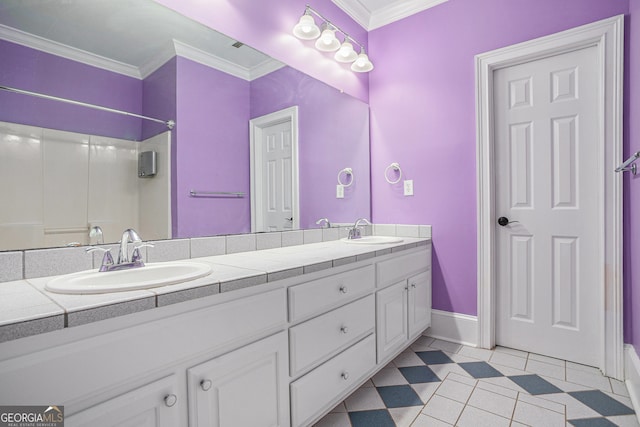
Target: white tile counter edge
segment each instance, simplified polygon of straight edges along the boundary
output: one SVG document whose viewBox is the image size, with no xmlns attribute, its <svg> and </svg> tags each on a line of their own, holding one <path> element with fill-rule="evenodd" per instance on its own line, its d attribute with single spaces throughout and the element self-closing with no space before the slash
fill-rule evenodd
<svg viewBox="0 0 640 427">
<path fill-rule="evenodd" d="M 316 243 L 188 259 L 183 261 L 203 262 L 211 264 L 214 270 L 209 276 L 180 284 L 142 290 L 89 295 L 71 295 L 50 293 L 44 289 L 46 282 L 56 276 L 25 279 L 0 284 L 0 295 L 3 299 L 3 308 L 0 312 L 0 342 L 8 341 L 50 331 L 84 324 L 229 291 L 262 284 L 342 265 L 398 251 L 411 249 L 427 243 L 430 239 L 425 237 L 404 237 L 401 243 L 370 245 L 353 245 L 334 240 Z M 9 289 L 19 289 L 20 293 L 10 293 Z M 42 296 L 51 301 L 42 302 Z"/>
</svg>

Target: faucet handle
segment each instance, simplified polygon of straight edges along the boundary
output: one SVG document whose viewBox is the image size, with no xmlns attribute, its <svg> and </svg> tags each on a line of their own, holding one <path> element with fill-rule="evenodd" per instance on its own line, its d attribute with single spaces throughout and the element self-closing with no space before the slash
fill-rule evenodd
<svg viewBox="0 0 640 427">
<path fill-rule="evenodd" d="M 114 265 L 114 261 L 111 252 L 111 248 L 91 247 L 86 249 L 86 253 L 91 253 L 95 251 L 100 251 L 104 253 L 104 254 L 99 271 L 103 272 L 108 270 L 108 267 Z"/>
<path fill-rule="evenodd" d="M 150 243 L 142 243 L 138 244 L 135 244 L 134 247 L 131 258 L 131 262 L 136 263 L 143 263 L 142 258 L 142 256 L 139 249 L 145 247 L 154 247 L 154 245 Z"/>
</svg>

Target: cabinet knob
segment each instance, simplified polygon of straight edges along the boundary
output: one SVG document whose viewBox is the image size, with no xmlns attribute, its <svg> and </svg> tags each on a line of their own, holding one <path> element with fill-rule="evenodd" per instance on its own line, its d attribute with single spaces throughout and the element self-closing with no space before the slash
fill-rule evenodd
<svg viewBox="0 0 640 427">
<path fill-rule="evenodd" d="M 411 286 L 412 288 L 416 288 L 416 284 L 414 283 L 412 283 Z"/>
<path fill-rule="evenodd" d="M 343 325 L 340 329 L 340 330 L 343 334 L 347 334 L 348 332 L 348 327 L 345 325 Z"/>
<path fill-rule="evenodd" d="M 212 386 L 212 381 L 207 379 L 203 379 L 200 383 L 200 386 L 203 391 L 209 391 Z"/>
<path fill-rule="evenodd" d="M 342 379 L 347 380 L 348 380 L 349 376 L 349 373 L 347 371 L 343 371 L 341 375 Z"/>
<path fill-rule="evenodd" d="M 165 395 L 164 402 L 167 407 L 173 407 L 177 402 L 177 396 L 174 394 L 170 394 L 166 396 Z"/>
<path fill-rule="evenodd" d="M 347 287 L 345 285 L 341 285 L 339 289 L 341 293 L 346 294 L 348 291 Z"/>
</svg>

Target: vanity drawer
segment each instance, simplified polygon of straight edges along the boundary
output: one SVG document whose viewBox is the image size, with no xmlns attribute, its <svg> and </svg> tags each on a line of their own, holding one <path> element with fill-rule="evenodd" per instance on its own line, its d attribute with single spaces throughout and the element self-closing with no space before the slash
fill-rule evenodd
<svg viewBox="0 0 640 427">
<path fill-rule="evenodd" d="M 375 286 L 375 273 L 372 264 L 364 267 L 294 286 L 290 287 L 288 291 L 289 299 L 289 318 L 292 323 L 317 313 L 321 313 L 339 305 L 353 300 L 374 290 Z"/>
<path fill-rule="evenodd" d="M 375 336 L 372 334 L 327 362 L 291 384 L 290 388 L 291 394 L 291 400 L 292 426 L 306 426 L 310 420 L 328 409 L 330 404 L 338 403 L 347 393 L 352 391 L 357 384 L 375 365 Z"/>
<path fill-rule="evenodd" d="M 411 274 L 427 270 L 431 265 L 431 244 L 422 248 L 418 251 L 379 262 L 376 265 L 377 285 L 379 289 L 406 279 Z"/>
<path fill-rule="evenodd" d="M 373 331 L 375 324 L 375 298 L 373 294 L 369 296 L 293 327 L 289 329 L 290 345 L 290 376 L 295 376 L 307 369 L 345 348 Z"/>
</svg>

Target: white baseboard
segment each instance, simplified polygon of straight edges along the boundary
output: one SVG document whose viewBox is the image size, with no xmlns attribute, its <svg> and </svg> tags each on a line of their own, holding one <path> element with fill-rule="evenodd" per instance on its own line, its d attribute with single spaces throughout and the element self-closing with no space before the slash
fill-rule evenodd
<svg viewBox="0 0 640 427">
<path fill-rule="evenodd" d="M 640 359 L 634 348 L 631 344 L 624 344 L 625 374 L 625 383 L 633 406 L 640 423 Z"/>
<path fill-rule="evenodd" d="M 443 311 L 432 309 L 431 323 L 431 327 L 427 334 L 432 337 L 461 344 L 476 347 L 478 342 L 478 324 L 477 317 L 468 315 Z"/>
</svg>

